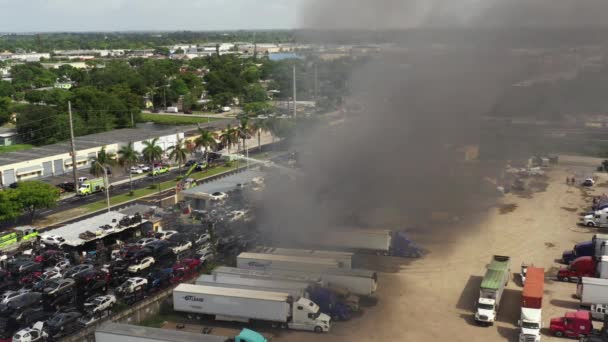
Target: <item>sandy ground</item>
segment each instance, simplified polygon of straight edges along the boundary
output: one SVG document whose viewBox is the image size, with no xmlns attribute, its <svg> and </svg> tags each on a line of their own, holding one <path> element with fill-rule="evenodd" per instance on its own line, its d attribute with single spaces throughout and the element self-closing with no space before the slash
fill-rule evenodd
<svg viewBox="0 0 608 342">
<path fill-rule="evenodd" d="M 594 231 L 577 225 L 581 209 L 589 204 L 580 188 L 565 185 L 566 176 L 575 176 L 579 180 L 592 174 L 595 166 L 599 164 L 598 160 L 581 158 L 564 158 L 562 163 L 549 172 L 549 185 L 545 190 L 526 197 L 509 194 L 500 200 L 501 204 L 457 224 L 446 224 L 434 230 L 431 236 L 421 231 L 412 232 L 412 237 L 430 252 L 422 259 L 414 260 L 380 257 L 369 257 L 364 261 L 371 267 L 381 270 L 376 305 L 364 308 L 364 314 L 347 322 L 336 322 L 329 334 L 315 335 L 307 332 L 275 331 L 272 341 L 304 342 L 313 339 L 318 341 L 517 341 L 519 331 L 516 325 L 519 317 L 521 289 L 517 275 L 521 262 L 532 263 L 536 266 L 545 268 L 547 275 L 543 305 L 543 326 L 548 327 L 550 318 L 562 315 L 565 311 L 577 308 L 578 302 L 573 297 L 577 285 L 551 280 L 560 266 L 557 262 L 563 250 L 569 249 L 577 242 L 590 239 Z M 512 256 L 511 270 L 514 274 L 503 297 L 497 323 L 491 327 L 479 327 L 474 324 L 473 310 L 484 269 L 493 254 Z M 500 213 L 501 205 L 516 205 L 513 211 Z M 544 331 L 543 341 L 559 340 Z M 608 188 L 596 187 L 591 193 L 608 192 Z M 605 182 L 607 178 L 600 174 L 599 184 Z"/>
<path fill-rule="evenodd" d="M 517 341 L 521 289 L 518 278 L 514 276 L 504 295 L 497 323 L 492 327 L 479 327 L 474 324 L 473 310 L 484 269 L 493 254 L 508 255 L 512 257 L 512 273 L 518 273 L 521 262 L 527 262 L 546 269 L 548 278 L 553 276 L 558 265 L 556 261 L 563 250 L 571 248 L 573 244 L 590 238 L 592 233 L 589 229 L 577 226 L 578 212 L 586 203 L 579 188 L 565 185 L 566 175 L 575 175 L 579 179 L 590 173 L 595 162 L 578 161 L 569 165 L 561 165 L 549 173 L 549 185 L 545 192 L 534 193 L 530 199 L 510 194 L 501 199 L 501 204 L 514 204 L 518 206 L 510 213 L 501 213 L 498 207 L 481 214 L 476 223 L 451 224 L 444 229 L 444 233 L 426 237 L 422 232 L 417 240 L 431 252 L 423 259 L 402 266 L 397 273 L 383 273 L 380 279 L 377 305 L 367 309 L 361 317 L 350 322 L 334 324 L 330 334 L 314 337 L 319 341 L 421 341 Z M 575 291 L 575 284 L 562 283 L 548 279 L 546 284 L 543 313 L 543 326 L 549 326 L 549 319 L 577 306 L 577 302 L 572 296 Z M 275 341 L 305 341 L 310 339 L 310 334 L 289 332 L 275 339 Z M 557 339 L 544 334 L 543 341 Z"/>
</svg>

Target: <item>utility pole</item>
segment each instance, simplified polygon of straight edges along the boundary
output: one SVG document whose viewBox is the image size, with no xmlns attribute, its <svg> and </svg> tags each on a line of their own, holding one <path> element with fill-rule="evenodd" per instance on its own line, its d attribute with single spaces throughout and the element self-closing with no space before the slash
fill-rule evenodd
<svg viewBox="0 0 608 342">
<path fill-rule="evenodd" d="M 74 185 L 75 189 L 78 189 L 77 166 L 76 157 L 75 139 L 74 138 L 73 122 L 71 106 L 71 101 L 68 101 L 69 126 L 70 130 L 71 144 L 72 166 L 72 169 Z"/>
<path fill-rule="evenodd" d="M 317 65 L 315 62 L 314 67 L 314 98 L 316 102 L 318 98 L 318 72 Z"/>
<path fill-rule="evenodd" d="M 293 68 L 293 112 L 294 120 L 296 119 L 297 115 L 297 110 L 296 105 L 297 101 L 296 94 L 297 94 L 296 87 L 296 65 L 294 61 Z"/>
<path fill-rule="evenodd" d="M 133 111 L 131 109 L 130 113 L 131 117 L 131 122 L 132 128 L 135 128 L 134 117 Z"/>
</svg>

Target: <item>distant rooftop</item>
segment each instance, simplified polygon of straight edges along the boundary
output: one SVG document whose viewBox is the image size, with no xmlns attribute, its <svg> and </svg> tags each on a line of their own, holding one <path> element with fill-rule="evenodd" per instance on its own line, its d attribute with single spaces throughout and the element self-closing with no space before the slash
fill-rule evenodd
<svg viewBox="0 0 608 342">
<path fill-rule="evenodd" d="M 45 234 L 52 235 L 58 235 L 62 237 L 66 240 L 66 244 L 70 246 L 79 246 L 91 241 L 97 240 L 109 235 L 123 231 L 132 227 L 125 227 L 117 228 L 120 220 L 127 215 L 117 212 L 108 212 L 58 228 L 45 232 Z M 94 233 L 97 235 L 94 239 L 86 240 L 80 238 L 79 235 L 88 231 Z M 100 227 L 105 225 L 109 225 L 115 227 L 115 231 L 110 231 L 109 234 L 102 230 Z"/>
</svg>

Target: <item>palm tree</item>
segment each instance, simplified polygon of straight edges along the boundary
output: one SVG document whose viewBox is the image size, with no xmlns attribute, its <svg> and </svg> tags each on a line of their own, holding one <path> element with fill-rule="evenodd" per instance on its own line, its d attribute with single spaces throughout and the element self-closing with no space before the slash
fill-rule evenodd
<svg viewBox="0 0 608 342">
<path fill-rule="evenodd" d="M 115 154 L 107 152 L 104 145 L 101 150 L 98 152 L 97 157 L 91 159 L 91 166 L 90 173 L 98 177 L 105 174 L 104 168 L 107 169 L 111 165 L 115 164 Z"/>
<path fill-rule="evenodd" d="M 261 132 L 263 131 L 267 131 L 267 128 L 265 124 L 265 120 L 260 119 L 256 119 L 252 124 L 252 131 L 253 131 L 257 132 L 258 148 L 258 152 L 261 152 Z"/>
<path fill-rule="evenodd" d="M 175 145 L 169 147 L 167 150 L 169 153 L 169 158 L 175 160 L 178 164 L 179 172 L 181 176 L 182 173 L 182 165 L 187 157 L 188 151 L 187 147 L 185 146 L 184 141 L 183 139 L 178 139 Z"/>
<path fill-rule="evenodd" d="M 210 149 L 217 147 L 217 142 L 215 136 L 212 132 L 204 130 L 200 127 L 197 132 L 201 135 L 194 141 L 196 148 L 203 147 L 205 148 L 205 153 L 207 161 L 207 167 L 209 164 Z"/>
<path fill-rule="evenodd" d="M 142 154 L 145 160 L 148 161 L 151 166 L 153 179 L 154 179 L 154 162 L 162 158 L 163 151 L 161 146 L 157 145 L 159 137 L 158 137 L 148 141 L 143 141 L 144 149 L 142 150 Z"/>
<path fill-rule="evenodd" d="M 240 120 L 240 126 L 238 127 L 238 131 L 237 133 L 239 138 L 242 139 L 243 145 L 243 151 L 246 151 L 246 140 L 253 130 L 253 128 L 251 124 L 249 124 L 249 120 L 246 116 Z"/>
<path fill-rule="evenodd" d="M 238 131 L 233 128 L 232 128 L 230 124 L 228 124 L 226 129 L 223 130 L 221 135 L 220 136 L 220 140 L 228 149 L 228 154 L 230 154 L 231 147 L 236 143 L 238 143 L 238 139 L 237 137 Z"/>
<path fill-rule="evenodd" d="M 130 169 L 139 159 L 140 153 L 133 148 L 133 142 L 129 142 L 128 145 L 122 146 L 118 152 L 119 158 L 119 164 L 125 168 L 129 174 L 130 189 L 131 193 L 133 191 L 132 182 L 132 174 Z"/>
</svg>

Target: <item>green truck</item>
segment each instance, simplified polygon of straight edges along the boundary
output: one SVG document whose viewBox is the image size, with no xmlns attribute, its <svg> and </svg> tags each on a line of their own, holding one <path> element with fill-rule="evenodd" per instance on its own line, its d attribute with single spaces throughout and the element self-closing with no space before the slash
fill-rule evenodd
<svg viewBox="0 0 608 342">
<path fill-rule="evenodd" d="M 35 242 L 36 238 L 39 234 L 36 228 L 29 226 L 23 227 L 17 227 L 10 231 L 3 232 L 0 236 L 0 252 L 7 253 L 16 250 L 25 245 L 29 246 Z"/>
<path fill-rule="evenodd" d="M 480 287 L 480 295 L 476 307 L 475 320 L 478 324 L 491 325 L 494 323 L 499 307 L 502 295 L 510 277 L 511 272 L 510 267 L 510 257 L 506 256 L 494 255 L 490 263 L 486 268 L 486 272 L 482 280 Z"/>
<path fill-rule="evenodd" d="M 97 179 L 94 179 L 85 181 L 80 184 L 79 189 L 78 187 L 77 195 L 82 196 L 86 196 L 94 193 L 101 192 L 105 190 L 105 187 L 104 180 L 101 178 Z"/>
</svg>

